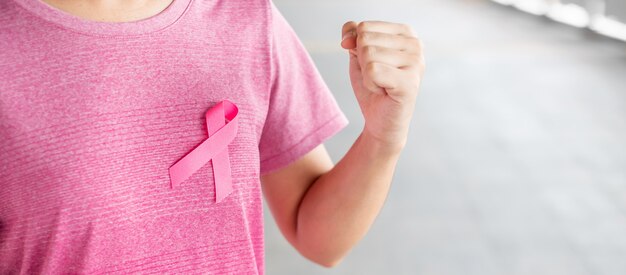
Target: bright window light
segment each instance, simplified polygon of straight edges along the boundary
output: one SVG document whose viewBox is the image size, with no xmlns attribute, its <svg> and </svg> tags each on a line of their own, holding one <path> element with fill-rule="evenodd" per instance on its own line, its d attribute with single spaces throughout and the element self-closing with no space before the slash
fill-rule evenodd
<svg viewBox="0 0 626 275">
<path fill-rule="evenodd" d="M 575 4 L 562 4 L 557 0 L 491 0 L 500 4 L 512 6 L 525 12 L 540 16 L 546 16 L 552 20 L 580 28 L 584 28 L 588 27 L 600 34 L 626 41 L 626 23 L 616 19 L 597 14 L 598 12 L 593 12 L 595 16 L 591 16 L 585 8 Z M 602 4 L 602 2 L 597 3 Z"/>
<path fill-rule="evenodd" d="M 610 18 L 602 17 L 595 21 L 591 29 L 592 29 L 601 34 L 618 39 L 626 41 L 626 24 Z"/>
<path fill-rule="evenodd" d="M 589 26 L 590 22 L 590 17 L 588 12 L 582 7 L 578 5 L 572 4 L 559 4 L 553 6 L 547 16 L 552 19 L 556 21 L 577 27 L 582 28 Z"/>
</svg>

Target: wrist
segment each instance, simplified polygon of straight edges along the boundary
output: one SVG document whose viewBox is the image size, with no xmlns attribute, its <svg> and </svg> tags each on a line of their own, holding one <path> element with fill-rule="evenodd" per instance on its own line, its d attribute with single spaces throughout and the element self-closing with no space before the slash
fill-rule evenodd
<svg viewBox="0 0 626 275">
<path fill-rule="evenodd" d="M 407 141 L 406 135 L 404 138 L 393 139 L 393 140 L 379 138 L 365 130 L 364 130 L 359 137 L 360 142 L 374 154 L 379 156 L 398 157 L 406 145 Z"/>
</svg>

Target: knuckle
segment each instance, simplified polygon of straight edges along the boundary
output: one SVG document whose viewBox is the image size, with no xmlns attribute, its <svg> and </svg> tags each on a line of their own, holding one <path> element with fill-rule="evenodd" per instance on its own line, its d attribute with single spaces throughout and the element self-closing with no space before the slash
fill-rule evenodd
<svg viewBox="0 0 626 275">
<path fill-rule="evenodd" d="M 412 26 L 411 26 L 407 24 L 401 24 L 402 28 L 408 33 L 412 35 L 414 34 Z"/>
<path fill-rule="evenodd" d="M 416 49 L 420 49 L 422 48 L 422 44 L 421 40 L 415 37 L 408 37 L 409 44 L 413 47 L 418 48 Z"/>
<path fill-rule="evenodd" d="M 375 62 L 370 62 L 366 64 L 365 70 L 366 74 L 371 75 L 371 76 L 376 74 L 378 72 L 379 68 L 378 64 Z"/>
<path fill-rule="evenodd" d="M 369 39 L 367 37 L 366 33 L 362 33 L 357 36 L 357 45 L 363 46 L 367 44 Z"/>
<path fill-rule="evenodd" d="M 411 69 L 408 71 L 413 77 L 413 78 L 419 86 L 419 84 L 420 80 L 425 70 L 426 66 L 424 62 L 421 61 L 416 64 L 409 67 Z"/>
<path fill-rule="evenodd" d="M 362 44 L 364 45 L 370 42 L 372 38 L 372 33 L 370 32 L 365 32 L 361 33 L 359 37 L 360 37 L 360 42 L 364 43 Z"/>
<path fill-rule="evenodd" d="M 415 40 L 416 45 L 419 51 L 422 51 L 424 47 L 423 41 L 422 40 L 418 38 L 414 38 Z"/>
<path fill-rule="evenodd" d="M 369 24 L 367 23 L 369 22 L 363 21 L 361 22 L 357 25 L 357 33 L 359 33 L 359 34 L 365 31 L 366 31 L 367 28 Z"/>
<path fill-rule="evenodd" d="M 405 47 L 407 51 L 417 56 L 417 59 L 422 58 L 423 50 L 423 44 L 421 40 L 417 38 L 413 37 L 408 37 L 405 43 Z"/>
<path fill-rule="evenodd" d="M 362 52 L 365 56 L 372 57 L 376 52 L 376 48 L 375 46 L 371 46 L 367 45 L 362 48 Z"/>
</svg>

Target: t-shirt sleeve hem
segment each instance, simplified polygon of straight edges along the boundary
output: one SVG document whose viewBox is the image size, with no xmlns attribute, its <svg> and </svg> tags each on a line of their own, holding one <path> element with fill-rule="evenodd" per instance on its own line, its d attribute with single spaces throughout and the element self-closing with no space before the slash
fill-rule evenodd
<svg viewBox="0 0 626 275">
<path fill-rule="evenodd" d="M 260 174 L 263 175 L 283 168 L 302 157 L 307 153 L 333 136 L 349 124 L 349 122 L 343 113 L 338 113 L 338 114 L 309 134 L 282 152 L 267 158 L 261 161 L 260 170 Z"/>
</svg>

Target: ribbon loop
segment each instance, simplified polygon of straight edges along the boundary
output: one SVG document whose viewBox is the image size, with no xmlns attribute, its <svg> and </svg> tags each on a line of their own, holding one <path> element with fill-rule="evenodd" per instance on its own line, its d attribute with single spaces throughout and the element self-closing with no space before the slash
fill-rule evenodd
<svg viewBox="0 0 626 275">
<path fill-rule="evenodd" d="M 223 100 L 205 113 L 208 134 L 208 138 L 169 168 L 171 184 L 171 188 L 175 188 L 206 164 L 210 159 L 212 163 L 215 187 L 216 202 L 220 202 L 232 192 L 232 181 L 228 147 L 236 135 L 238 128 L 238 108 L 231 101 Z"/>
</svg>

